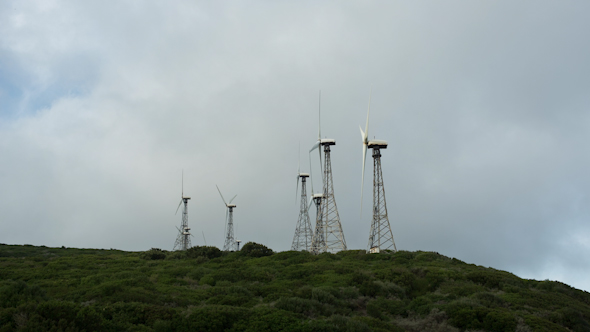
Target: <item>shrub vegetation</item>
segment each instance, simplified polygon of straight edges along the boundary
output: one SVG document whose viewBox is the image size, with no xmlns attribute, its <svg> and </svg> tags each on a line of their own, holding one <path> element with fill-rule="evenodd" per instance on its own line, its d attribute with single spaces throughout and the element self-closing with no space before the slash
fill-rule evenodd
<svg viewBox="0 0 590 332">
<path fill-rule="evenodd" d="M 524 280 L 506 272 L 469 264 L 431 252 L 405 252 L 370 254 L 357 250 L 346 251 L 335 254 L 312 255 L 306 252 L 275 252 L 260 244 L 247 242 L 239 252 L 221 252 L 217 247 L 194 247 L 184 252 L 170 252 L 155 248 L 144 252 L 4 245 L 0 245 L 0 331 L 319 331 L 590 331 L 590 294 L 559 282 Z"/>
</svg>

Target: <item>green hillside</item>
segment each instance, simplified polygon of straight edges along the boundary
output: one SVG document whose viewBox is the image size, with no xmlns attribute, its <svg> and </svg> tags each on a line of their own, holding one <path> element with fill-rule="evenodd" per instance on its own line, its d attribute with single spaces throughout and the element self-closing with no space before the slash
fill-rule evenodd
<svg viewBox="0 0 590 332">
<path fill-rule="evenodd" d="M 273 252 L 262 245 L 247 243 L 240 252 L 224 253 L 213 247 L 196 247 L 186 252 L 167 252 L 156 249 L 144 252 L 0 245 L 0 331 L 323 331 L 590 331 L 590 294 L 559 282 L 524 280 L 506 272 L 469 264 L 431 252 L 407 252 L 367 254 L 363 251 L 346 251 L 335 254 L 312 255 L 305 252 Z"/>
</svg>

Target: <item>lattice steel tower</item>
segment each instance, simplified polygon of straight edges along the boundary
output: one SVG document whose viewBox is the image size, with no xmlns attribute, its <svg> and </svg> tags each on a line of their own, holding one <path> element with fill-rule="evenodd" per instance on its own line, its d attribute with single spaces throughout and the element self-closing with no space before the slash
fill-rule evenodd
<svg viewBox="0 0 590 332">
<path fill-rule="evenodd" d="M 321 251 L 326 247 L 324 225 L 323 221 L 322 206 L 323 194 L 315 194 L 311 197 L 316 207 L 316 222 L 315 231 L 313 235 L 311 249 L 310 251 L 315 254 L 325 251 Z"/>
<path fill-rule="evenodd" d="M 173 250 L 186 250 L 191 247 L 190 230 L 188 226 L 188 208 L 187 204 L 191 197 L 184 196 L 183 191 L 183 185 L 182 183 L 181 200 L 177 208 L 176 214 L 182 203 L 184 203 L 182 214 L 182 220 L 180 229 L 177 227 L 179 233 L 175 242 Z"/>
<path fill-rule="evenodd" d="M 330 146 L 335 145 L 335 140 L 331 139 L 321 139 L 320 143 L 324 149 L 323 188 L 323 197 L 321 209 L 325 243 L 324 247 L 319 249 L 319 253 L 326 252 L 334 253 L 347 248 L 344 236 L 334 195 L 331 164 L 330 150 Z"/>
<path fill-rule="evenodd" d="M 225 251 L 236 251 L 238 246 L 238 244 L 234 239 L 233 215 L 233 209 L 237 207 L 235 204 L 227 204 L 228 212 L 226 231 L 226 237 L 223 249 Z"/>
<path fill-rule="evenodd" d="M 363 145 L 363 160 L 361 190 L 361 218 L 362 216 L 362 207 L 366 153 L 368 148 L 373 150 L 374 169 L 373 192 L 373 214 L 368 244 L 368 251 L 372 253 L 378 253 L 383 250 L 397 251 L 396 247 L 388 218 L 385 196 L 385 190 L 383 182 L 381 163 L 381 156 L 380 149 L 387 149 L 387 142 L 383 140 L 368 140 L 369 117 L 371 97 L 369 101 L 365 131 L 360 128 Z"/>
<path fill-rule="evenodd" d="M 227 208 L 226 215 L 226 225 L 225 232 L 226 236 L 223 251 L 236 251 L 239 247 L 239 242 L 235 241 L 234 236 L 233 213 L 233 209 L 238 206 L 235 204 L 231 204 L 237 195 L 232 198 L 228 204 L 226 202 L 218 187 L 217 188 L 223 201 Z"/>
<path fill-rule="evenodd" d="M 368 250 L 372 253 L 377 253 L 383 250 L 388 250 L 397 251 L 390 225 L 388 217 L 385 195 L 385 190 L 383 180 L 381 164 L 381 155 L 380 150 L 388 148 L 386 141 L 369 141 L 368 148 L 373 150 L 372 154 L 374 162 L 373 198 L 373 215 L 370 232 L 368 246 Z"/>
<path fill-rule="evenodd" d="M 313 233 L 308 212 L 308 208 L 306 188 L 306 180 L 310 175 L 306 173 L 298 173 L 298 182 L 300 178 L 302 184 L 300 206 L 300 211 L 292 244 L 291 250 L 298 251 L 305 250 L 310 252 L 312 241 Z"/>
</svg>

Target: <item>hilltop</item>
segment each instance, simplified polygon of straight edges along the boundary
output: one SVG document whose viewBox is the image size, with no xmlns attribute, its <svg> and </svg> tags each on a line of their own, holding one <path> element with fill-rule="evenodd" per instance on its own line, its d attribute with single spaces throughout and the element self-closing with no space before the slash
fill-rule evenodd
<svg viewBox="0 0 590 332">
<path fill-rule="evenodd" d="M 169 252 L 155 249 L 145 252 L 128 252 L 113 250 L 55 248 L 28 246 L 0 245 L 0 331 L 314 331 L 590 331 L 590 294 L 559 282 L 526 280 L 507 272 L 470 264 L 432 252 L 406 252 L 371 254 L 356 250 L 314 256 L 306 252 L 273 252 L 261 244 L 247 243 L 240 252 L 223 253 L 214 247 L 195 247 L 186 252 Z"/>
</svg>

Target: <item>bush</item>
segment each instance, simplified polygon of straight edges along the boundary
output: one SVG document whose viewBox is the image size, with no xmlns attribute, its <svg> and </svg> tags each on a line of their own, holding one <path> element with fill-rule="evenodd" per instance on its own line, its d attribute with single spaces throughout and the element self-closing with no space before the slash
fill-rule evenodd
<svg viewBox="0 0 590 332">
<path fill-rule="evenodd" d="M 36 285 L 30 286 L 22 280 L 16 281 L 10 280 L 0 287 L 0 307 L 15 307 L 30 300 L 38 302 L 46 299 L 47 297 L 45 291 Z"/>
<path fill-rule="evenodd" d="M 484 320 L 487 315 L 490 311 L 489 309 L 482 307 L 473 307 L 469 304 L 465 303 L 453 303 L 447 307 L 445 311 L 446 311 L 449 316 L 449 323 L 461 329 L 483 329 Z"/>
<path fill-rule="evenodd" d="M 253 242 L 249 242 L 245 244 L 241 250 L 241 252 L 247 256 L 254 257 L 260 257 L 269 256 L 273 254 L 273 250 L 269 248 L 261 244 L 260 244 Z"/>
<path fill-rule="evenodd" d="M 178 330 L 185 331 L 223 331 L 228 330 L 238 321 L 245 319 L 249 316 L 250 310 L 245 308 L 235 307 L 220 305 L 206 305 L 208 306 L 197 307 L 185 318 L 181 322 Z"/>
<path fill-rule="evenodd" d="M 293 313 L 273 308 L 261 306 L 263 307 L 258 307 L 252 310 L 247 320 L 243 320 L 236 323 L 233 330 L 237 331 L 260 332 L 286 331 L 293 330 L 296 325 L 298 325 L 299 321 Z"/>
<path fill-rule="evenodd" d="M 207 276 L 203 276 L 199 281 L 199 284 L 204 285 L 206 285 L 215 286 L 216 282 L 214 278 L 210 275 L 205 275 Z"/>
<path fill-rule="evenodd" d="M 489 331 L 507 332 L 509 331 L 511 332 L 516 330 L 517 322 L 513 314 L 506 312 L 493 310 L 487 314 L 483 321 L 484 328 Z"/>
<path fill-rule="evenodd" d="M 213 259 L 222 256 L 222 252 L 219 248 L 212 246 L 196 246 L 188 249 L 186 252 L 187 257 L 192 258 L 204 257 L 209 259 Z"/>
<path fill-rule="evenodd" d="M 317 313 L 318 309 L 321 308 L 321 304 L 315 300 L 312 300 L 294 297 L 282 297 L 275 303 L 275 307 L 283 310 L 310 316 L 315 313 Z"/>
<path fill-rule="evenodd" d="M 321 303 L 334 304 L 336 303 L 336 299 L 334 295 L 333 295 L 327 290 L 320 288 L 316 288 L 312 289 L 312 300 L 315 300 Z"/>
<path fill-rule="evenodd" d="M 186 256 L 186 251 L 182 251 L 178 250 L 168 254 L 166 257 L 167 260 L 175 260 L 184 259 L 188 256 Z"/>
<path fill-rule="evenodd" d="M 466 278 L 477 284 L 481 285 L 488 288 L 499 288 L 502 281 L 504 277 L 499 271 L 495 271 L 491 269 L 481 269 L 476 271 L 471 272 L 466 275 Z"/>
<path fill-rule="evenodd" d="M 143 259 L 152 260 L 161 260 L 166 258 L 166 252 L 161 249 L 157 248 L 151 248 L 151 249 L 143 253 L 142 256 Z"/>
</svg>

